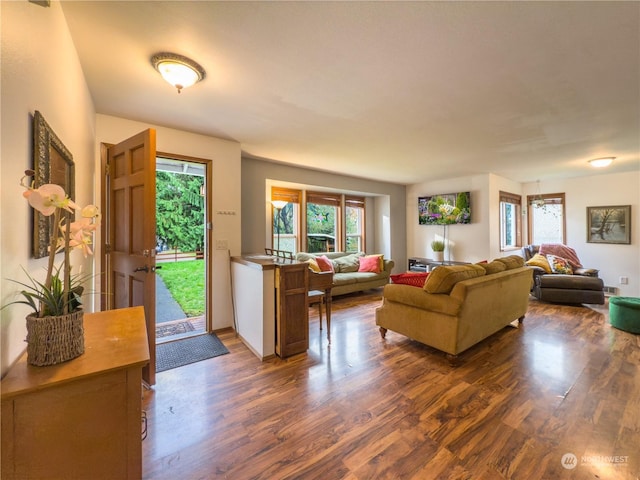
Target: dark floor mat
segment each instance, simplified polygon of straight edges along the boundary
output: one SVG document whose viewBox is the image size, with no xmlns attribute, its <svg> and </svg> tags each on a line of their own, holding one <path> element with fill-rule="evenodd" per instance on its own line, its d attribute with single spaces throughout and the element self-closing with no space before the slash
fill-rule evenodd
<svg viewBox="0 0 640 480">
<path fill-rule="evenodd" d="M 212 333 L 164 343 L 157 345 L 156 350 L 156 372 L 160 372 L 229 353 L 228 349 L 224 345 L 215 334 Z"/>
</svg>

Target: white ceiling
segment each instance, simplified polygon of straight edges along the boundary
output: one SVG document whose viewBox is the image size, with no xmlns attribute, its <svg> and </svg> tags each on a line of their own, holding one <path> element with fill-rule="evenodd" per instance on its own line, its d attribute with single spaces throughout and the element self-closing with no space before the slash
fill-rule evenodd
<svg viewBox="0 0 640 480">
<path fill-rule="evenodd" d="M 234 140 L 241 144 L 243 155 L 363 177 L 406 184 L 490 172 L 519 182 L 594 174 L 586 160 L 609 155 L 618 159 L 606 172 L 640 170 L 640 2 L 281 2 L 145 1 L 135 2 L 63 1 L 63 8 L 98 113 L 112 115 Z M 207 79 L 179 94 L 161 79 L 148 60 L 162 50 L 191 57 L 207 70 Z"/>
</svg>

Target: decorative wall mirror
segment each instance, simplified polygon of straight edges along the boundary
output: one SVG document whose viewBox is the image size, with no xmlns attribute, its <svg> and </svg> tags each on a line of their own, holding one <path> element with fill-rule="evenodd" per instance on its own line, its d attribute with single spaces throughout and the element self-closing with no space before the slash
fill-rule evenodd
<svg viewBox="0 0 640 480">
<path fill-rule="evenodd" d="M 33 121 L 34 161 L 34 188 L 50 183 L 62 186 L 69 197 L 75 201 L 75 167 L 72 155 L 52 130 L 39 111 L 35 111 Z M 32 208 L 34 217 L 33 240 L 33 257 L 40 258 L 48 256 L 48 249 L 53 231 L 53 216 L 47 217 Z"/>
</svg>

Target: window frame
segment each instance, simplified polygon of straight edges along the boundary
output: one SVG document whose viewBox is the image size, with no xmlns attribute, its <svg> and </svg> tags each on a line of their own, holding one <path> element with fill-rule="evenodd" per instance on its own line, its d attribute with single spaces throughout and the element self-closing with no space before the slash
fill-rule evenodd
<svg viewBox="0 0 640 480">
<path fill-rule="evenodd" d="M 528 244 L 533 244 L 533 220 L 532 209 L 537 208 L 533 205 L 533 201 L 542 198 L 546 204 L 558 204 L 562 205 L 562 238 L 557 242 L 564 244 L 566 240 L 566 197 L 565 193 L 549 193 L 547 194 L 543 194 L 527 195 L 527 224 L 528 228 L 527 235 Z"/>
<path fill-rule="evenodd" d="M 357 251 L 366 251 L 365 247 L 366 243 L 366 201 L 365 197 L 345 195 L 344 198 L 345 238 L 344 251 L 347 252 L 347 247 L 349 238 L 358 238 L 360 239 L 359 243 L 360 247 Z M 360 209 L 359 220 L 360 231 L 355 234 L 348 234 L 346 222 L 348 217 L 347 212 L 347 208 Z"/>
<path fill-rule="evenodd" d="M 327 206 L 335 208 L 335 219 L 334 223 L 335 227 L 335 243 L 333 247 L 335 252 L 339 252 L 344 251 L 343 226 L 343 209 L 342 194 L 338 194 L 326 192 L 310 191 L 306 191 L 304 206 L 303 211 L 306 232 L 305 251 L 309 251 L 308 244 L 308 237 L 309 233 L 308 222 L 308 205 L 310 204 Z"/>
<path fill-rule="evenodd" d="M 295 228 L 296 252 L 306 252 L 308 248 L 307 204 L 311 203 L 336 207 L 336 232 L 335 251 L 345 252 L 347 244 L 346 211 L 347 207 L 356 208 L 362 208 L 361 218 L 361 232 L 356 235 L 351 234 L 350 237 L 357 236 L 361 238 L 362 251 L 366 251 L 366 197 L 349 194 L 318 191 L 314 190 L 299 190 L 275 186 L 271 186 L 271 201 L 280 200 L 294 204 Z M 275 207 L 271 206 L 271 216 L 270 229 L 273 248 L 275 248 L 276 240 L 275 217 Z M 281 233 L 281 244 L 283 234 Z"/>
<path fill-rule="evenodd" d="M 523 196 L 507 192 L 501 191 L 499 193 L 499 207 L 500 215 L 499 228 L 500 250 L 501 252 L 514 250 L 522 248 L 522 197 Z M 515 245 L 506 245 L 506 230 L 505 226 L 507 222 L 506 215 L 506 206 L 507 204 L 515 206 L 514 211 L 514 221 Z"/>
<path fill-rule="evenodd" d="M 273 186 L 275 187 L 271 187 L 271 201 L 284 201 L 293 205 L 293 211 L 292 218 L 294 225 L 294 232 L 292 235 L 294 239 L 295 251 L 294 253 L 300 252 L 300 210 L 301 212 L 300 205 L 302 197 L 302 191 L 298 190 Z M 275 207 L 271 205 L 271 235 L 272 249 L 276 248 L 277 229 L 274 228 L 275 224 Z M 292 234 L 280 233 L 281 241 L 283 236 L 284 235 L 288 236 Z"/>
</svg>

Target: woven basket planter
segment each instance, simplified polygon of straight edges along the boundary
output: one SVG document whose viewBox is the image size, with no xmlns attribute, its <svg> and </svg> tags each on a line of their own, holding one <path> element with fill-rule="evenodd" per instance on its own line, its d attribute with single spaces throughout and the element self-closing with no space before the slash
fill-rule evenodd
<svg viewBox="0 0 640 480">
<path fill-rule="evenodd" d="M 27 362 L 32 365 L 39 366 L 53 365 L 67 361 L 77 357 L 84 353 L 84 337 L 83 318 L 84 312 L 81 310 L 70 314 L 58 316 L 47 316 L 40 318 L 34 315 L 27 316 Z"/>
</svg>

